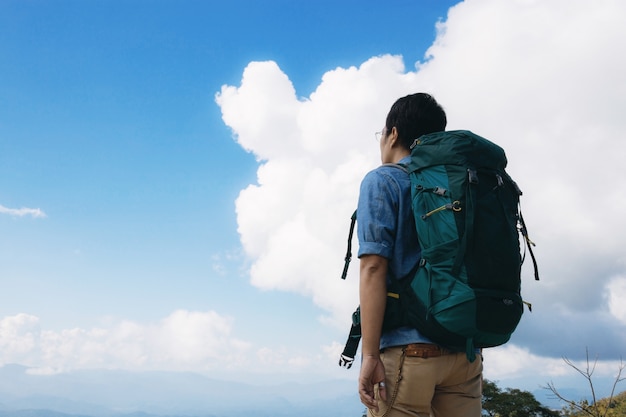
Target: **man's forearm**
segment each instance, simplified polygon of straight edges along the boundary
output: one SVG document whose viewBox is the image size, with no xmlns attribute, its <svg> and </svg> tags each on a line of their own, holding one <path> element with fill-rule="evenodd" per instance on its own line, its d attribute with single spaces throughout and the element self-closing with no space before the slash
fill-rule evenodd
<svg viewBox="0 0 626 417">
<path fill-rule="evenodd" d="M 361 258 L 360 263 L 360 306 L 362 341 L 362 352 L 364 356 L 371 355 L 378 355 L 381 334 L 386 302 L 386 283 L 387 259 L 376 255 L 368 255 Z"/>
</svg>

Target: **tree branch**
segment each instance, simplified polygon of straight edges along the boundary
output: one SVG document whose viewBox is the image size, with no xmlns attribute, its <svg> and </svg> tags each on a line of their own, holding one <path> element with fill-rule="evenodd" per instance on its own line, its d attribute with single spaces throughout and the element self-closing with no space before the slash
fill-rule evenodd
<svg viewBox="0 0 626 417">
<path fill-rule="evenodd" d="M 549 382 L 547 386 L 542 388 L 549 389 L 556 397 L 558 399 L 566 403 L 571 407 L 591 416 L 596 417 L 594 414 L 585 407 L 575 401 L 567 399 L 560 394 L 556 388 L 553 382 Z"/>
<path fill-rule="evenodd" d="M 623 371 L 626 367 L 622 358 L 620 358 L 620 365 L 618 369 L 618 372 L 612 387 L 608 402 L 608 407 L 610 408 L 613 399 L 617 384 L 622 381 L 626 379 L 626 377 L 621 376 Z"/>
<path fill-rule="evenodd" d="M 615 393 L 617 384 L 622 381 L 626 380 L 626 376 L 621 376 L 626 368 L 626 364 L 620 357 L 620 363 L 617 375 L 613 384 L 607 406 L 605 412 L 601 414 L 597 400 L 592 377 L 597 365 L 598 358 L 597 355 L 592 365 L 590 361 L 588 348 L 586 350 L 586 367 L 584 370 L 576 366 L 572 361 L 565 357 L 563 357 L 564 362 L 584 377 L 588 382 L 592 396 L 592 402 L 590 405 L 586 400 L 576 401 L 570 400 L 562 396 L 558 391 L 553 382 L 548 383 L 547 387 L 542 388 L 548 389 L 560 400 L 564 402 L 571 407 L 571 409 L 580 411 L 587 415 L 594 417 L 602 417 L 607 415 L 611 406 Z"/>
</svg>

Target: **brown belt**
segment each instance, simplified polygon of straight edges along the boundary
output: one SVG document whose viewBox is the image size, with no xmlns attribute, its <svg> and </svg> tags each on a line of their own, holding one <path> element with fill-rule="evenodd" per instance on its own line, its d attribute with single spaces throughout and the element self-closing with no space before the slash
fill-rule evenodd
<svg viewBox="0 0 626 417">
<path fill-rule="evenodd" d="M 434 344 L 415 343 L 407 345 L 403 348 L 406 356 L 411 357 L 427 358 L 438 357 L 454 353 L 439 346 Z"/>
</svg>

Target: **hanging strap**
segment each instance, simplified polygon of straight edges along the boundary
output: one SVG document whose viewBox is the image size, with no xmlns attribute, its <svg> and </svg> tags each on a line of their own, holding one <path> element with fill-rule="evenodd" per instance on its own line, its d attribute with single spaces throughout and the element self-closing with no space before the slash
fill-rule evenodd
<svg viewBox="0 0 626 417">
<path fill-rule="evenodd" d="M 352 323 L 348 337 L 343 351 L 340 357 L 339 361 L 339 365 L 348 369 L 352 366 L 360 341 L 361 337 L 360 312 L 360 308 L 359 306 L 352 316 Z"/>
<path fill-rule="evenodd" d="M 539 281 L 539 276 L 538 267 L 536 259 L 532 250 L 532 246 L 535 246 L 535 243 L 529 238 L 525 223 L 522 215 L 521 208 L 519 211 L 519 216 L 520 230 L 532 259 L 534 270 L 535 280 Z"/>
<path fill-rule="evenodd" d="M 474 342 L 472 337 L 466 339 L 466 356 L 469 361 L 470 362 L 474 362 L 476 359 L 476 349 L 474 345 Z"/>
<path fill-rule="evenodd" d="M 345 258 L 344 257 L 345 262 L 342 274 L 340 278 L 344 280 L 346 279 L 349 266 L 352 256 L 352 242 L 353 234 L 357 216 L 356 209 L 351 218 L 351 222 L 349 232 L 347 246 L 347 250 Z"/>
</svg>

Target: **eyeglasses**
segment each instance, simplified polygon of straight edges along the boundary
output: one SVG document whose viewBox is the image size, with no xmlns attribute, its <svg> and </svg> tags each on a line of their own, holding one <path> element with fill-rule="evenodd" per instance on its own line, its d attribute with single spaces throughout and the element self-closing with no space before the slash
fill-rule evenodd
<svg viewBox="0 0 626 417">
<path fill-rule="evenodd" d="M 380 132 L 375 132 L 375 137 L 377 142 L 379 142 L 383 134 L 383 131 L 378 131 Z"/>
</svg>

